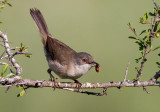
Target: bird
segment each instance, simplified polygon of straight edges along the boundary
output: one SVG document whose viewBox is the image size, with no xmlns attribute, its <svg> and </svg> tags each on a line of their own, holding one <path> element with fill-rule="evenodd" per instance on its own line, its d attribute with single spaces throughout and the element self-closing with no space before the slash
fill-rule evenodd
<svg viewBox="0 0 160 112">
<path fill-rule="evenodd" d="M 58 83 L 57 78 L 54 77 L 51 73 L 52 71 L 62 79 L 70 79 L 74 81 L 78 86 L 76 87 L 80 87 L 80 83 L 81 84 L 77 79 L 84 75 L 85 74 L 93 67 L 95 67 L 95 69 L 98 73 L 100 65 L 96 62 L 95 62 L 93 57 L 88 53 L 84 52 L 77 52 L 64 43 L 52 36 L 48 29 L 47 25 L 43 16 L 40 10 L 36 8 L 31 8 L 30 11 L 31 16 L 39 30 L 41 36 L 44 49 L 45 57 L 46 55 L 46 60 L 48 61 L 48 65 L 49 67 L 47 71 L 49 73 L 50 77 L 54 83 L 56 87 L 58 87 Z"/>
</svg>

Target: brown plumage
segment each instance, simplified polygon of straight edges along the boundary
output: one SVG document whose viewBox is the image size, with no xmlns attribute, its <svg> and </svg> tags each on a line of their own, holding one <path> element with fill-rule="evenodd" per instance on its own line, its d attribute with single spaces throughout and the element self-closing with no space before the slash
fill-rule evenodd
<svg viewBox="0 0 160 112">
<path fill-rule="evenodd" d="M 94 62 L 94 61 L 93 57 L 89 54 L 84 52 L 78 52 L 78 53 L 68 46 L 62 42 L 56 39 L 51 35 L 49 31 L 46 23 L 43 16 L 39 10 L 37 9 L 30 9 L 30 13 L 39 30 L 41 35 L 45 53 L 48 63 L 49 67 L 48 72 L 52 78 L 54 78 L 54 80 L 56 83 L 55 79 L 52 74 L 51 75 L 51 71 L 53 71 L 60 77 L 64 79 L 71 79 L 75 81 L 75 82 L 79 82 L 76 79 L 87 73 L 93 66 L 98 65 L 98 63 Z"/>
<path fill-rule="evenodd" d="M 75 51 L 65 44 L 56 39 L 50 34 L 46 23 L 43 16 L 39 10 L 37 9 L 30 9 L 30 13 L 38 28 L 40 32 L 42 39 L 42 40 L 44 47 L 47 59 L 49 61 L 50 59 L 55 60 L 55 59 L 62 64 L 67 64 L 67 62 L 65 61 L 69 60 L 65 58 L 70 58 L 65 56 L 76 53 Z"/>
</svg>

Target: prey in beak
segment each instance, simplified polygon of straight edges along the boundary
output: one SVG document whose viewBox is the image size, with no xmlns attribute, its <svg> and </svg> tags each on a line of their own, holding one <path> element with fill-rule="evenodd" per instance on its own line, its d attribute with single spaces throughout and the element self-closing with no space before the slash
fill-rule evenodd
<svg viewBox="0 0 160 112">
<path fill-rule="evenodd" d="M 92 63 L 92 67 L 95 67 L 96 72 L 99 72 L 100 65 L 96 62 L 93 61 Z"/>
</svg>

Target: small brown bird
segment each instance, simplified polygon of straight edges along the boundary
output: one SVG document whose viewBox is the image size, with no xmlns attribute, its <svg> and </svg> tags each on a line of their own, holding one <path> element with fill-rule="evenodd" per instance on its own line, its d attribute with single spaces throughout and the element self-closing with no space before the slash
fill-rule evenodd
<svg viewBox="0 0 160 112">
<path fill-rule="evenodd" d="M 71 79 L 80 84 L 78 80 L 77 79 L 88 72 L 92 67 L 96 67 L 95 68 L 98 73 L 100 67 L 98 63 L 96 63 L 91 55 L 85 52 L 77 52 L 65 44 L 60 41 L 56 39 L 51 35 L 49 31 L 46 23 L 43 16 L 39 10 L 37 9 L 30 9 L 30 13 L 40 32 L 42 39 L 42 43 L 43 41 L 45 55 L 48 62 L 49 67 L 48 72 L 50 74 L 51 80 L 52 78 L 54 82 L 58 84 L 56 78 L 55 79 L 51 73 L 51 71 L 52 71 L 61 78 L 64 79 Z"/>
</svg>

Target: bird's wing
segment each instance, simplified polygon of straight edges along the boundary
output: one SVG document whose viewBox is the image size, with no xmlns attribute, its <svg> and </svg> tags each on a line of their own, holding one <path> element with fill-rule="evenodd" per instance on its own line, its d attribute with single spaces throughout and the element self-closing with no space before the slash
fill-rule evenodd
<svg viewBox="0 0 160 112">
<path fill-rule="evenodd" d="M 69 60 L 70 61 L 71 60 L 72 56 L 75 56 L 73 55 L 77 52 L 75 51 L 71 48 L 62 42 L 56 39 L 49 36 L 47 38 L 46 46 L 43 47 L 45 47 L 46 55 L 51 56 L 49 57 L 53 60 L 56 60 L 62 64 L 67 64 Z"/>
</svg>

